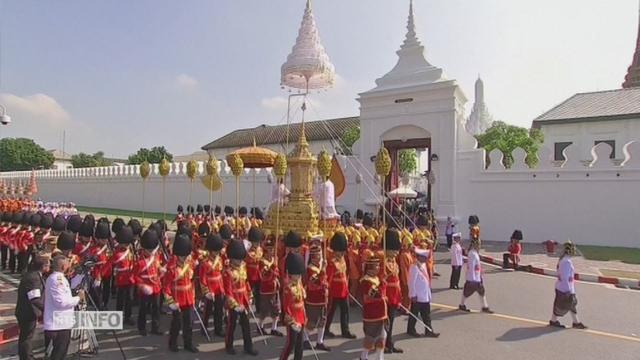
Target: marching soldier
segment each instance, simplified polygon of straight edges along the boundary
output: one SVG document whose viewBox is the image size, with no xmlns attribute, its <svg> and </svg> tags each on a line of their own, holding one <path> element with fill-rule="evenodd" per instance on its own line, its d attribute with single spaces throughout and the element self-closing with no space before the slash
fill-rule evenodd
<svg viewBox="0 0 640 360">
<path fill-rule="evenodd" d="M 87 259 L 93 255 L 92 252 L 96 250 L 93 246 L 92 238 L 94 234 L 94 229 L 93 224 L 89 221 L 85 220 L 81 225 L 80 230 L 78 234 L 78 241 L 74 249 L 74 254 L 76 255 L 83 261 Z"/>
<path fill-rule="evenodd" d="M 286 265 L 288 280 L 283 292 L 283 300 L 285 319 L 285 325 L 287 325 L 287 339 L 279 360 L 284 360 L 288 359 L 292 349 L 294 349 L 294 360 L 301 360 L 303 353 L 303 334 L 305 327 L 306 320 L 305 307 L 305 290 L 302 284 L 302 276 L 305 272 L 303 255 L 292 253 L 287 256 L 286 261 Z"/>
<path fill-rule="evenodd" d="M 306 270 L 306 276 L 305 280 L 306 290 L 305 309 L 307 317 L 306 330 L 311 331 L 317 328 L 317 338 L 315 350 L 332 351 L 329 347 L 324 344 L 324 335 L 327 317 L 328 290 L 329 286 L 327 280 L 326 269 L 326 264 L 323 258 L 321 246 L 311 246 L 309 252 L 309 263 Z M 304 349 L 311 349 L 311 344 L 308 336 L 308 332 L 305 332 L 305 341 L 303 345 Z"/>
<path fill-rule="evenodd" d="M 363 343 L 363 351 L 360 357 L 361 360 L 368 359 L 368 353 L 374 350 L 378 353 L 379 360 L 383 358 L 383 351 L 386 341 L 386 336 L 385 325 L 387 321 L 386 286 L 385 281 L 379 276 L 381 259 L 377 255 L 373 254 L 369 258 L 364 261 L 365 273 L 360 282 L 360 290 L 363 300 L 363 307 L 362 311 L 363 317 L 363 329 L 365 336 Z"/>
<path fill-rule="evenodd" d="M 76 254 L 71 253 L 75 247 L 76 241 L 76 235 L 70 231 L 66 230 L 61 232 L 57 239 L 56 248 L 52 255 L 54 256 L 60 254 L 64 256 L 68 259 L 68 267 L 64 270 L 66 270 L 65 274 L 68 278 L 74 273 L 75 267 L 79 264 L 79 260 Z"/>
<path fill-rule="evenodd" d="M 466 312 L 470 312 L 470 311 L 465 304 L 466 299 L 477 292 L 481 299 L 482 303 L 482 312 L 491 314 L 493 311 L 489 307 L 487 302 L 483 280 L 481 264 L 479 255 L 480 243 L 480 239 L 477 237 L 472 237 L 468 255 L 466 275 L 466 280 L 464 285 L 463 292 L 459 309 Z"/>
<path fill-rule="evenodd" d="M 109 244 L 111 235 L 108 220 L 99 221 L 96 227 L 94 235 L 96 240 L 94 254 L 96 264 L 92 271 L 92 273 L 94 280 L 94 287 L 96 304 L 102 307 L 102 309 L 106 309 L 108 304 L 110 293 L 110 283 L 112 272 L 112 268 L 109 259 L 111 255 L 111 250 Z"/>
<path fill-rule="evenodd" d="M 400 283 L 400 270 L 396 259 L 401 248 L 400 235 L 396 229 L 387 229 L 385 235 L 385 260 L 384 267 L 382 272 L 383 280 L 386 284 L 386 299 L 388 322 L 388 326 L 385 347 L 385 353 L 403 353 L 403 350 L 395 346 L 393 339 L 393 330 L 394 320 L 402 299 Z"/>
<path fill-rule="evenodd" d="M 161 288 L 161 274 L 163 269 L 161 268 L 158 257 L 156 256 L 159 245 L 159 237 L 155 230 L 149 229 L 145 231 L 141 239 L 142 255 L 135 263 L 133 267 L 133 271 L 135 278 L 135 282 L 140 300 L 140 305 L 138 317 L 138 327 L 139 333 L 143 336 L 147 336 L 146 325 L 146 314 L 150 313 L 152 322 L 151 327 L 151 333 L 155 335 L 161 335 L 159 328 L 159 299 Z"/>
<path fill-rule="evenodd" d="M 327 321 L 325 328 L 325 335 L 331 339 L 336 335 L 329 330 L 332 322 L 336 307 L 340 306 L 340 314 L 341 336 L 347 339 L 354 339 L 357 337 L 351 333 L 349 329 L 349 310 L 347 302 L 349 295 L 348 287 L 346 262 L 344 256 L 347 249 L 347 240 L 345 234 L 341 232 L 336 232 L 330 241 L 330 246 L 333 251 L 333 258 L 329 260 L 327 267 L 327 277 L 329 284 L 329 301 Z"/>
<path fill-rule="evenodd" d="M 226 304 L 228 321 L 225 342 L 226 352 L 232 355 L 236 353 L 233 346 L 234 333 L 237 321 L 239 320 L 242 330 L 244 345 L 244 353 L 255 356 L 259 353 L 254 350 L 251 337 L 249 321 L 247 313 L 251 304 L 251 289 L 247 277 L 246 267 L 244 262 L 247 252 L 242 241 L 238 240 L 231 240 L 227 247 L 227 255 L 229 258 L 229 267 L 223 272 L 223 279 L 225 291 L 227 297 Z"/>
<path fill-rule="evenodd" d="M 117 293 L 116 311 L 123 311 L 124 323 L 128 325 L 135 325 L 131 318 L 131 309 L 132 305 L 131 300 L 131 293 L 135 280 L 132 272 L 135 255 L 130 247 L 134 240 L 134 235 L 131 227 L 125 226 L 116 234 L 116 238 L 118 245 L 110 260 L 110 264 L 113 269 L 115 277 L 115 285 Z"/>
<path fill-rule="evenodd" d="M 175 352 L 179 351 L 177 340 L 181 327 L 183 337 L 184 349 L 193 353 L 199 353 L 198 348 L 194 345 L 192 335 L 192 318 L 191 316 L 195 301 L 195 293 L 192 281 L 194 274 L 194 263 L 191 256 L 192 250 L 190 237 L 186 234 L 181 234 L 176 237 L 173 246 L 173 254 L 167 266 L 167 271 L 163 280 L 163 291 L 166 303 L 172 311 L 172 320 L 169 335 L 169 347 L 170 351 Z"/>
<path fill-rule="evenodd" d="M 0 219 L 1 219 L 2 223 L 0 226 L 0 265 L 2 271 L 6 270 L 9 252 L 9 248 L 7 240 L 9 230 L 11 227 L 11 214 L 8 209 L 5 208 Z"/>
<path fill-rule="evenodd" d="M 222 274 L 224 267 L 224 260 L 220 254 L 224 246 L 222 238 L 216 234 L 209 234 L 205 247 L 207 255 L 200 264 L 199 271 L 199 276 L 202 292 L 205 298 L 205 310 L 203 320 L 205 327 L 208 327 L 209 319 L 213 314 L 214 332 L 217 336 L 224 337 L 223 324 L 224 290 L 224 286 L 222 278 Z"/>
<path fill-rule="evenodd" d="M 260 245 L 264 238 L 264 234 L 258 227 L 251 227 L 248 234 L 248 239 L 251 245 L 247 252 L 247 256 L 245 260 L 247 271 L 247 275 L 255 302 L 256 309 L 260 310 L 260 265 L 263 254 L 263 250 Z"/>
<path fill-rule="evenodd" d="M 273 238 L 269 237 L 266 241 L 264 247 L 264 253 L 259 262 L 259 285 L 258 290 L 259 301 L 256 302 L 256 306 L 259 310 L 259 322 L 258 326 L 262 329 L 262 333 L 265 334 L 264 323 L 269 316 L 272 320 L 272 325 L 269 334 L 273 336 L 283 337 L 283 334 L 277 330 L 278 322 L 281 311 L 280 300 L 278 295 L 280 290 L 280 283 L 279 279 L 280 275 L 275 259 L 275 246 Z"/>
</svg>

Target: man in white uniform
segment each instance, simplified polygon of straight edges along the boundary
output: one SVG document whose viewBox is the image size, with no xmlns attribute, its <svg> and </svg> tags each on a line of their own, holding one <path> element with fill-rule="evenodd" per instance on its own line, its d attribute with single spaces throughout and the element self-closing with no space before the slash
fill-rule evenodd
<svg viewBox="0 0 640 360">
<path fill-rule="evenodd" d="M 573 320 L 572 327 L 578 329 L 584 329 L 588 328 L 578 320 L 577 313 L 577 298 L 575 292 L 575 284 L 574 282 L 575 270 L 570 257 L 575 254 L 576 250 L 575 244 L 569 241 L 564 244 L 564 249 L 557 266 L 557 280 L 555 286 L 555 296 L 552 316 L 549 325 L 553 327 L 564 328 L 565 326 L 560 323 L 558 318 L 563 316 L 570 312 Z"/>
<path fill-rule="evenodd" d="M 428 326 L 425 330 L 425 337 L 437 338 L 441 334 L 433 332 L 431 322 L 430 313 L 431 289 L 430 280 L 426 265 L 429 254 L 427 250 L 416 248 L 415 251 L 417 262 L 410 267 L 408 284 L 409 290 L 409 296 L 411 300 L 411 313 L 415 316 L 410 316 L 408 320 L 407 333 L 412 336 L 417 337 L 421 336 L 416 331 L 415 326 L 417 322 L 416 318 L 420 316 L 424 324 Z"/>
<path fill-rule="evenodd" d="M 45 344 L 53 343 L 53 349 L 49 358 L 51 360 L 63 360 L 66 356 L 70 340 L 71 328 L 73 324 L 66 321 L 60 321 L 61 318 L 69 319 L 74 310 L 75 306 L 84 301 L 85 295 L 83 290 L 79 291 L 78 296 L 72 296 L 70 285 L 64 274 L 67 270 L 69 266 L 69 260 L 61 254 L 53 258 L 51 266 L 52 272 L 48 278 L 45 285 L 44 308 L 44 314 L 43 318 L 44 324 Z"/>
<path fill-rule="evenodd" d="M 494 312 L 489 308 L 486 297 L 483 281 L 481 264 L 479 255 L 480 241 L 477 237 L 471 239 L 471 244 L 469 249 L 466 273 L 466 281 L 464 285 L 463 292 L 459 309 L 466 312 L 470 312 L 470 310 L 466 307 L 465 302 L 470 296 L 477 292 L 481 299 L 482 303 L 482 312 L 490 314 Z"/>
</svg>

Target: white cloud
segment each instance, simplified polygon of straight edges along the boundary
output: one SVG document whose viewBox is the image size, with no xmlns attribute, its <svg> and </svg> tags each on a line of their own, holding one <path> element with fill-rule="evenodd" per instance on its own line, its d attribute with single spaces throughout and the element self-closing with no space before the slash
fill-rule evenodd
<svg viewBox="0 0 640 360">
<path fill-rule="evenodd" d="M 261 106 L 269 110 L 286 110 L 288 101 L 287 98 L 281 96 L 277 96 L 275 97 L 267 98 L 263 98 L 261 101 Z"/>
<path fill-rule="evenodd" d="M 197 87 L 199 83 L 198 80 L 191 76 L 186 74 L 181 74 L 176 77 L 176 82 L 179 87 L 185 89 L 193 89 Z"/>
<path fill-rule="evenodd" d="M 21 119 L 29 119 L 31 126 L 40 126 L 45 125 L 49 127 L 61 127 L 68 126 L 71 121 L 71 116 L 55 99 L 45 94 L 36 94 L 22 97 L 12 94 L 5 93 L 0 95 L 0 101 L 7 109 L 7 113 L 17 121 Z"/>
</svg>

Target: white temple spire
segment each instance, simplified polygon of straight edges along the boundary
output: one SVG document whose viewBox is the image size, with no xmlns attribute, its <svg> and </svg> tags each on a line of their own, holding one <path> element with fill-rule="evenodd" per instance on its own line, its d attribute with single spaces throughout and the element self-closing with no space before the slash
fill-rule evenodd
<svg viewBox="0 0 640 360">
<path fill-rule="evenodd" d="M 430 64 L 425 57 L 425 49 L 418 38 L 416 28 L 413 0 L 410 0 L 407 24 L 407 32 L 404 40 L 397 53 L 398 57 L 398 61 L 394 68 L 381 78 L 376 80 L 376 90 L 408 86 L 419 84 L 427 84 L 439 81 L 446 80 L 441 69 Z"/>
<path fill-rule="evenodd" d="M 472 135 L 479 135 L 485 132 L 489 128 L 490 128 L 493 122 L 493 118 L 486 105 L 484 97 L 484 84 L 482 79 L 479 76 L 475 84 L 475 102 L 471 113 L 465 125 L 465 129 Z"/>
</svg>

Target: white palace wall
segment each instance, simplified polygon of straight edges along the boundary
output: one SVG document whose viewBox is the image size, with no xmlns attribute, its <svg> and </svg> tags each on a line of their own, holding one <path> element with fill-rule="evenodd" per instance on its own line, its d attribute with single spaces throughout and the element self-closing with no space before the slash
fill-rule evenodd
<svg viewBox="0 0 640 360">
<path fill-rule="evenodd" d="M 486 166 L 484 149 L 458 151 L 456 175 L 454 186 L 457 194 L 456 215 L 459 230 L 466 234 L 466 219 L 471 214 L 477 214 L 481 220 L 482 238 L 486 240 L 507 240 L 515 228 L 523 230 L 526 242 L 541 242 L 550 238 L 560 242 L 570 239 L 582 244 L 640 247 L 640 227 L 636 222 L 640 212 L 640 142 L 629 142 L 623 148 L 624 162 L 618 167 L 608 158 L 611 148 L 605 143 L 593 148 L 588 158 L 592 158 L 590 166 L 584 166 L 580 160 L 585 158 L 576 147 L 565 149 L 566 162 L 559 167 L 554 167 L 549 149 L 544 148 L 539 153 L 540 162 L 536 168 L 530 169 L 524 164 L 524 152 L 518 148 L 514 152 L 515 162 L 509 170 L 500 165 L 502 154 L 496 150 L 489 154 L 490 165 Z M 82 206 L 134 210 L 142 210 L 142 182 L 137 165 L 99 168 L 36 171 L 39 192 L 37 196 L 47 201 L 72 201 Z M 357 174 L 368 175 L 361 167 L 370 166 L 369 172 L 373 174 L 373 164 L 361 164 L 356 157 L 340 157 L 347 184 L 346 191 L 337 201 L 337 205 L 354 213 L 357 204 L 375 196 L 366 181 L 356 182 Z M 187 205 L 191 185 L 185 174 L 186 163 L 173 163 L 171 173 L 165 179 L 167 212 L 173 213 L 177 204 Z M 163 212 L 162 179 L 155 165 L 145 184 L 145 211 Z M 267 207 L 271 195 L 270 168 L 255 172 L 256 185 L 255 206 Z M 235 205 L 235 179 L 227 167 L 219 171 L 224 184 L 223 191 L 213 193 L 213 203 Z M 240 205 L 252 206 L 254 170 L 250 170 L 241 177 Z M 200 183 L 199 177 L 204 173 L 203 163 L 199 163 L 198 176 L 193 185 L 192 204 L 208 204 L 209 193 Z M 0 173 L 5 182 L 21 180 L 26 185 L 31 171 Z M 375 207 L 360 205 L 371 212 Z"/>
</svg>

